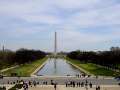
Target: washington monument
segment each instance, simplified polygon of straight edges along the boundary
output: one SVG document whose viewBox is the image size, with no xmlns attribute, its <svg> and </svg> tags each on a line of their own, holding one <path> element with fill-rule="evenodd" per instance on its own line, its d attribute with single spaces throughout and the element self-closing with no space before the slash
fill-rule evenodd
<svg viewBox="0 0 120 90">
<path fill-rule="evenodd" d="M 55 36 L 54 47 L 54 53 L 56 56 L 57 52 L 57 32 L 55 32 Z"/>
</svg>

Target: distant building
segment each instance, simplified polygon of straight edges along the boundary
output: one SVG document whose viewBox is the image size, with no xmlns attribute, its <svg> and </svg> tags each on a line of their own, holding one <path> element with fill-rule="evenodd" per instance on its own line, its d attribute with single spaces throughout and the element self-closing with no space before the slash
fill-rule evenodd
<svg viewBox="0 0 120 90">
<path fill-rule="evenodd" d="M 120 47 L 111 47 L 110 50 L 113 51 L 120 51 Z"/>
</svg>

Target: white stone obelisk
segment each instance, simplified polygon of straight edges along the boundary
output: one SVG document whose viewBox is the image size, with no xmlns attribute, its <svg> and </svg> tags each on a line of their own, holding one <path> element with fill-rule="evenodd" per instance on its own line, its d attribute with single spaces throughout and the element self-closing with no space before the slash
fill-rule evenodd
<svg viewBox="0 0 120 90">
<path fill-rule="evenodd" d="M 57 32 L 55 32 L 55 37 L 54 48 L 54 54 L 57 55 Z"/>
</svg>

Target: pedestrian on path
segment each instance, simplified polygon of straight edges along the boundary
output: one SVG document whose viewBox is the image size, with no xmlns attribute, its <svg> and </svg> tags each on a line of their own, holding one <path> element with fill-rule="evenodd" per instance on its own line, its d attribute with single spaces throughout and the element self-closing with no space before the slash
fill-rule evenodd
<svg viewBox="0 0 120 90">
<path fill-rule="evenodd" d="M 53 85 L 54 84 L 52 79 L 51 81 L 51 85 Z"/>
<path fill-rule="evenodd" d="M 117 84 L 120 86 L 120 83 Z"/>
<path fill-rule="evenodd" d="M 90 87 L 91 88 L 92 88 L 92 84 L 91 81 L 89 85 Z"/>
<path fill-rule="evenodd" d="M 79 84 L 78 82 L 80 88 L 81 84 L 79 81 Z"/>
<path fill-rule="evenodd" d="M 66 87 L 68 87 L 68 83 L 66 81 Z"/>
<path fill-rule="evenodd" d="M 56 82 L 54 85 L 54 89 L 56 90 L 57 86 Z"/>
</svg>

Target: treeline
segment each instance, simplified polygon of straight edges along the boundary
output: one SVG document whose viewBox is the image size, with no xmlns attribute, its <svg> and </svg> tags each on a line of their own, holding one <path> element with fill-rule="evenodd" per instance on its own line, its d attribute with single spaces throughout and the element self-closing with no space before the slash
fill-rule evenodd
<svg viewBox="0 0 120 90">
<path fill-rule="evenodd" d="M 92 51 L 73 51 L 67 54 L 67 55 L 69 58 L 78 60 L 84 63 L 93 63 L 104 66 L 109 69 L 118 70 L 120 70 L 120 48 L 116 47 L 113 47 L 109 50 L 111 51 L 100 51 L 96 52 Z"/>
<path fill-rule="evenodd" d="M 32 50 L 24 49 L 20 49 L 15 52 L 9 50 L 1 51 L 0 52 L 0 69 L 2 69 L 2 68 L 16 64 L 20 64 L 29 63 L 35 60 L 41 59 L 45 57 L 46 55 L 46 53 L 42 51 L 38 50 Z"/>
</svg>

